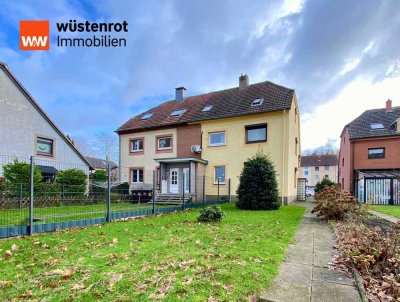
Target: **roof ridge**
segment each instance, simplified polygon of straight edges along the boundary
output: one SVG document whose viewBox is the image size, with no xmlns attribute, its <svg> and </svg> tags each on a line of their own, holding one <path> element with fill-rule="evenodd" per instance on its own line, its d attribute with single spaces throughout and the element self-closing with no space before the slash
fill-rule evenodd
<svg viewBox="0 0 400 302">
<path fill-rule="evenodd" d="M 195 121 L 238 116 L 249 114 L 276 111 L 290 108 L 294 97 L 295 90 L 294 90 L 267 80 L 252 84 L 241 90 L 238 86 L 192 95 L 187 97 L 182 101 L 170 100 L 166 100 L 146 110 L 141 112 L 129 119 L 116 130 L 116 132 L 131 130 L 139 130 L 176 124 L 182 124 Z M 171 121 L 168 120 L 168 110 L 177 110 L 180 109 L 187 109 L 187 112 Z M 269 101 L 257 107 L 251 107 L 251 102 L 257 98 L 263 98 Z M 215 109 L 205 114 L 202 113 L 202 106 L 208 104 L 216 105 Z M 149 119 L 141 120 L 142 116 L 152 112 L 155 116 Z"/>
<path fill-rule="evenodd" d="M 182 101 L 178 101 L 174 99 L 165 101 L 156 106 L 155 106 L 148 110 L 137 115 L 137 116 L 142 114 L 150 110 L 159 106 L 170 102 L 173 103 L 179 103 L 177 102 L 183 103 L 186 99 L 194 97 L 198 97 L 203 96 L 210 94 L 222 92 L 230 90 L 239 89 L 239 85 L 234 87 L 227 88 L 219 90 L 211 91 L 210 91 L 203 93 L 188 96 Z M 251 84 L 243 90 L 243 91 L 252 86 L 253 86 L 266 83 L 271 84 L 278 87 L 283 88 L 289 91 L 295 91 L 294 89 L 283 86 L 267 80 Z"/>
</svg>

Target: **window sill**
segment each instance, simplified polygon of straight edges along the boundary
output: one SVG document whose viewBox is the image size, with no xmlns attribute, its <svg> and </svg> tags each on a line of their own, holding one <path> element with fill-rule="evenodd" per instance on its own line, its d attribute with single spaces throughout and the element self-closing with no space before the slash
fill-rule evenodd
<svg viewBox="0 0 400 302">
<path fill-rule="evenodd" d="M 213 145 L 208 145 L 208 147 L 222 147 L 227 145 L 225 144 L 217 144 Z"/>
<path fill-rule="evenodd" d="M 226 185 L 226 183 L 224 182 L 220 182 L 219 185 Z M 213 185 L 218 185 L 218 183 L 216 182 L 214 182 Z"/>
<path fill-rule="evenodd" d="M 266 140 L 260 140 L 256 141 L 246 141 L 246 144 L 250 144 L 261 143 L 265 143 L 268 141 Z"/>
<path fill-rule="evenodd" d="M 129 154 L 132 155 L 143 155 L 144 154 L 144 150 L 140 151 L 130 151 Z"/>
<path fill-rule="evenodd" d="M 55 156 L 52 154 L 48 154 L 37 152 L 37 154 L 35 155 L 40 156 L 49 157 L 53 158 Z"/>
</svg>

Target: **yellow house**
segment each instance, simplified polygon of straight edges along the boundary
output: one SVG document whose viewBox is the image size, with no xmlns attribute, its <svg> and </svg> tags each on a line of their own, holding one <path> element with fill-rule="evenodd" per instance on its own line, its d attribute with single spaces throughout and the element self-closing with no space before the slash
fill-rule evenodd
<svg viewBox="0 0 400 302">
<path fill-rule="evenodd" d="M 248 75 L 242 75 L 239 79 L 239 87 L 194 96 L 186 97 L 186 89 L 182 87 L 176 88 L 176 99 L 164 103 L 129 120 L 117 130 L 120 140 L 120 162 L 121 180 L 131 183 L 131 191 L 150 189 L 154 170 L 159 198 L 166 195 L 180 195 L 183 191 L 194 200 L 210 199 L 219 194 L 225 194 L 229 191 L 235 196 L 240 174 L 246 161 L 260 150 L 269 155 L 274 163 L 277 172 L 279 188 L 283 203 L 287 204 L 296 199 L 300 152 L 300 117 L 295 91 L 267 81 L 250 85 Z"/>
</svg>

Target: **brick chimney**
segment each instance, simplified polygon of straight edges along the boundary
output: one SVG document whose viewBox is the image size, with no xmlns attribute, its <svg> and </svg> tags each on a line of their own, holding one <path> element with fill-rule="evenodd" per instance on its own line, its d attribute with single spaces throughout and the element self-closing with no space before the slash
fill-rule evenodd
<svg viewBox="0 0 400 302">
<path fill-rule="evenodd" d="M 388 111 L 392 110 L 392 100 L 388 99 L 386 102 L 386 111 Z"/>
<path fill-rule="evenodd" d="M 249 79 L 248 75 L 244 74 L 244 75 L 242 74 L 239 78 L 239 89 L 241 90 L 246 89 L 249 85 Z"/>
<path fill-rule="evenodd" d="M 186 88 L 184 87 L 179 87 L 175 89 L 175 93 L 176 95 L 175 100 L 178 101 L 183 101 L 186 97 Z"/>
</svg>

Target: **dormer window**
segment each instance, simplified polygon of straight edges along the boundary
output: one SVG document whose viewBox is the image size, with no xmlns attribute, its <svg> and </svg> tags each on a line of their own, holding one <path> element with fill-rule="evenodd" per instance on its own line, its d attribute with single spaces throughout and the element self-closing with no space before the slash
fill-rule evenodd
<svg viewBox="0 0 400 302">
<path fill-rule="evenodd" d="M 141 117 L 141 120 L 145 120 L 151 118 L 153 115 L 153 113 L 148 113 L 144 115 Z"/>
<path fill-rule="evenodd" d="M 211 110 L 213 106 L 211 105 L 206 105 L 202 110 L 202 112 L 207 112 Z"/>
<path fill-rule="evenodd" d="M 185 110 L 183 109 L 179 109 L 181 110 L 176 110 L 172 112 L 169 116 L 172 117 L 177 117 L 181 115 Z"/>
<path fill-rule="evenodd" d="M 384 129 L 384 127 L 382 123 L 371 123 L 370 126 L 371 129 L 374 130 Z"/>
<path fill-rule="evenodd" d="M 263 98 L 257 98 L 259 99 L 255 99 L 252 103 L 251 106 L 258 106 L 262 104 L 264 100 Z"/>
</svg>

